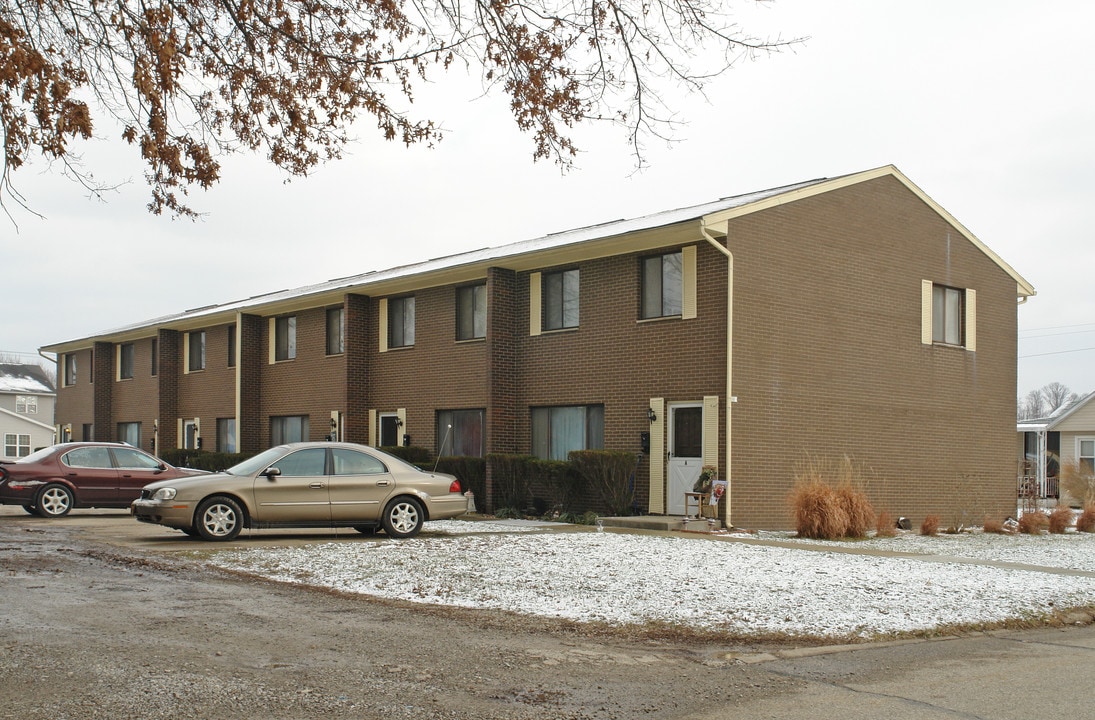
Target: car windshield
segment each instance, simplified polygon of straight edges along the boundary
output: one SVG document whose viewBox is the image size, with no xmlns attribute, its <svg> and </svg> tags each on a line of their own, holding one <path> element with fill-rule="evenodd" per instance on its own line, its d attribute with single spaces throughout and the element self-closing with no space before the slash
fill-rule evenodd
<svg viewBox="0 0 1095 720">
<path fill-rule="evenodd" d="M 267 450 L 234 466 L 228 468 L 225 472 L 232 475 L 246 476 L 253 475 L 271 465 L 287 451 L 286 446 L 279 446 Z"/>
</svg>

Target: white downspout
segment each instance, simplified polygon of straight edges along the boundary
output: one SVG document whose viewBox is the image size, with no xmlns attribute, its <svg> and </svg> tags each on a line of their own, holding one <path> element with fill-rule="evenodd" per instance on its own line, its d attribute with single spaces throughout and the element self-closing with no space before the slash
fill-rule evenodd
<svg viewBox="0 0 1095 720">
<path fill-rule="evenodd" d="M 705 225 L 701 225 L 700 232 L 710 245 L 726 256 L 728 262 L 727 269 L 726 352 L 726 379 L 725 383 L 726 409 L 725 430 L 726 434 L 725 465 L 724 473 L 727 484 L 725 494 L 727 527 L 731 527 L 732 491 L 733 486 L 731 477 L 732 419 L 732 407 L 736 399 L 732 394 L 733 320 L 733 298 L 734 258 L 728 247 L 722 245 L 710 233 Z"/>
</svg>

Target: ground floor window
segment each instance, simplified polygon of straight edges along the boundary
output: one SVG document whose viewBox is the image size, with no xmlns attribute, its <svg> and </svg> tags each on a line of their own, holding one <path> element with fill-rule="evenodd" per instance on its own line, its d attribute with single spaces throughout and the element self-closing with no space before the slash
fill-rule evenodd
<svg viewBox="0 0 1095 720">
<path fill-rule="evenodd" d="M 1080 439 L 1078 442 L 1078 460 L 1081 471 L 1086 474 L 1091 474 L 1095 473 L 1095 439 Z"/>
<path fill-rule="evenodd" d="M 287 443 L 305 441 L 309 440 L 309 420 L 307 415 L 299 416 L 275 416 L 270 418 L 270 431 L 271 447 Z"/>
<path fill-rule="evenodd" d="M 29 455 L 31 451 L 31 437 L 29 434 L 5 433 L 5 457 L 25 457 Z"/>
<path fill-rule="evenodd" d="M 236 453 L 236 422 L 235 418 L 217 418 L 217 451 L 227 453 Z"/>
<path fill-rule="evenodd" d="M 566 461 L 570 450 L 604 449 L 604 405 L 589 405 L 587 406 L 566 406 L 533 408 L 531 414 L 532 438 L 532 454 L 542 459 L 559 460 Z"/>
<path fill-rule="evenodd" d="M 482 457 L 484 453 L 484 423 L 485 411 L 481 409 L 472 410 L 442 410 L 437 413 L 437 437 L 439 445 L 438 456 L 453 456 Z"/>
<path fill-rule="evenodd" d="M 140 447 L 140 422 L 127 422 L 125 423 L 118 423 L 117 428 L 117 438 L 118 442 L 126 443 L 134 447 Z"/>
</svg>

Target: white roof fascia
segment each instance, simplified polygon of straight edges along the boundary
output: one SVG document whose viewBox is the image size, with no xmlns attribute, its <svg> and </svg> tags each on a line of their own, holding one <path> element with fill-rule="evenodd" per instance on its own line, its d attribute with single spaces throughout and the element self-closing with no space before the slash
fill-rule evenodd
<svg viewBox="0 0 1095 720">
<path fill-rule="evenodd" d="M 0 414 L 12 417 L 28 424 L 34 425 L 51 432 L 54 430 L 54 426 L 31 418 L 23 414 L 16 413 L 0 407 Z"/>
<path fill-rule="evenodd" d="M 731 219 L 781 205 L 886 176 L 894 177 L 955 228 L 975 246 L 1016 281 L 1018 297 L 1029 297 L 1037 294 L 1032 285 L 1015 271 L 1010 265 L 981 241 L 958 220 L 916 185 L 893 165 L 886 166 L 822 181 L 745 206 L 723 210 L 704 218 L 704 225 L 717 227 L 727 223 Z M 726 228 L 721 228 L 722 235 L 726 233 Z"/>
<path fill-rule="evenodd" d="M 1073 403 L 1063 412 L 1059 415 L 1047 419 L 1046 425 L 1047 429 L 1055 427 L 1085 406 L 1095 398 L 1095 392 L 1092 392 Z"/>
<path fill-rule="evenodd" d="M 1034 289 L 954 218 L 922 192 L 892 165 L 833 179 L 822 178 L 677 209 L 565 231 L 497 247 L 490 247 L 379 271 L 372 271 L 302 287 L 264 294 L 237 301 L 188 310 L 181 313 L 108 330 L 97 335 L 44 346 L 47 352 L 68 352 L 89 347 L 97 338 L 115 342 L 151 336 L 150 330 L 161 328 L 184 331 L 233 322 L 237 313 L 267 315 L 340 302 L 344 294 L 384 295 L 484 278 L 489 267 L 502 267 L 518 271 L 542 267 L 543 256 L 550 253 L 552 261 L 560 264 L 582 258 L 589 259 L 624 251 L 634 252 L 672 244 L 672 238 L 642 234 L 675 226 L 700 238 L 699 227 L 710 227 L 718 232 L 730 219 L 887 175 L 896 177 L 1018 281 L 1019 295 L 1034 295 Z M 690 224 L 699 223 L 693 234 Z M 675 238 L 687 243 L 689 237 Z"/>
</svg>

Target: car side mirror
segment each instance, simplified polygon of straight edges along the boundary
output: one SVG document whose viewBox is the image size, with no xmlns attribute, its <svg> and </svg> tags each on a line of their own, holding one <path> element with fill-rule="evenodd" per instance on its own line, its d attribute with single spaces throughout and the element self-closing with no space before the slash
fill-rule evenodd
<svg viewBox="0 0 1095 720">
<path fill-rule="evenodd" d="M 280 468 L 276 467 L 268 467 L 262 474 L 266 476 L 269 479 L 273 479 L 273 478 L 281 475 Z"/>
</svg>

